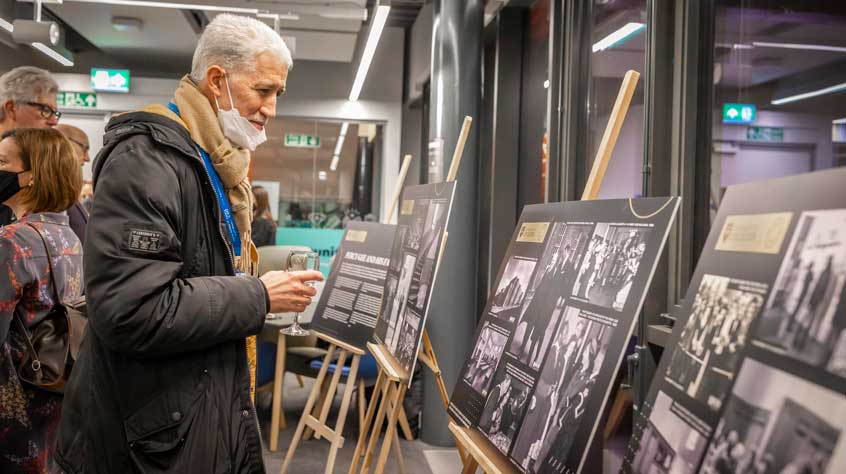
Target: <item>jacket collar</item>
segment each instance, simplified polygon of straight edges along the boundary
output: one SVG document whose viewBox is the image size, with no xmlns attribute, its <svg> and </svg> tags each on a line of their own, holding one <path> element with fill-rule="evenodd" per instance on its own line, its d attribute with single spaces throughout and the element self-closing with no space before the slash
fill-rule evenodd
<svg viewBox="0 0 846 474">
<path fill-rule="evenodd" d="M 43 212 L 39 213 L 34 213 L 25 215 L 16 222 L 19 223 L 31 223 L 38 222 L 57 225 L 69 225 L 69 216 L 65 213 L 58 213 Z"/>
<path fill-rule="evenodd" d="M 188 130 L 181 124 L 165 116 L 149 112 L 140 111 L 122 114 L 112 119 L 107 126 L 104 141 L 104 148 L 121 141 L 130 135 L 141 134 L 149 135 L 157 143 L 173 148 L 189 156 L 196 157 L 197 153 L 192 139 Z"/>
</svg>

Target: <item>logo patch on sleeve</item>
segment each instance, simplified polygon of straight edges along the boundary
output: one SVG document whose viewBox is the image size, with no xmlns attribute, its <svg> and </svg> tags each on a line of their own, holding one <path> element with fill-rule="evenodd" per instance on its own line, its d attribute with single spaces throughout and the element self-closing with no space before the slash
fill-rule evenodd
<svg viewBox="0 0 846 474">
<path fill-rule="evenodd" d="M 163 237 L 163 232 L 135 229 L 129 229 L 129 240 L 128 245 L 130 250 L 133 250 L 147 252 L 158 252 L 160 249 Z"/>
</svg>

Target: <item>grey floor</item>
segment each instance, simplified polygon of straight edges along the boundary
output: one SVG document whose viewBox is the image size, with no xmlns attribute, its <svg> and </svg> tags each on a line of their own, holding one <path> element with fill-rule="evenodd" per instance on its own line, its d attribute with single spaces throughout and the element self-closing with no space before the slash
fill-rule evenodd
<svg viewBox="0 0 846 474">
<path fill-rule="evenodd" d="M 297 424 L 306 404 L 313 380 L 305 378 L 305 388 L 300 388 L 293 376 L 288 376 L 285 381 L 284 394 L 286 418 L 288 428 L 280 431 L 278 452 L 274 453 L 268 450 L 269 442 L 270 408 L 264 408 L 265 402 L 259 393 L 258 411 L 264 440 L 264 458 L 268 474 L 275 474 L 279 473 Z M 326 464 L 330 446 L 326 440 L 316 440 L 312 439 L 300 443 L 292 459 L 289 474 L 315 474 L 325 472 Z M 407 474 L 430 474 L 448 472 L 460 472 L 460 468 L 452 471 L 448 465 L 441 465 L 441 469 L 434 470 L 430 469 L 424 451 L 429 448 L 420 442 L 400 440 Z M 344 429 L 345 443 L 338 453 L 334 473 L 348 473 L 357 440 L 357 418 L 355 405 L 351 405 Z M 399 473 L 395 452 L 388 457 L 386 473 Z M 340 405 L 340 396 L 335 401 L 329 422 L 334 423 L 334 416 Z"/>
</svg>

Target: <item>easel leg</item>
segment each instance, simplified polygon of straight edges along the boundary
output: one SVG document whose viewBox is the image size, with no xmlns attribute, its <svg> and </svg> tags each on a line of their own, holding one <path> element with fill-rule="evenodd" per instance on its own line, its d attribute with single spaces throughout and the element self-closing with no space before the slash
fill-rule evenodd
<svg viewBox="0 0 846 474">
<path fill-rule="evenodd" d="M 361 428 L 362 433 L 366 434 L 375 415 L 377 406 L 385 380 L 385 375 L 383 371 L 379 370 L 376 383 L 371 399 L 368 406 L 366 416 Z M 358 471 L 367 441 L 366 437 L 362 435 L 357 442 L 355 451 L 352 460 L 349 474 L 354 474 Z"/>
<path fill-rule="evenodd" d="M 307 401 L 307 403 L 296 429 L 295 433 L 288 450 L 281 470 L 281 474 L 286 474 L 292 460 L 297 447 L 303 435 L 307 418 L 312 410 L 321 390 L 322 383 L 324 380 L 335 349 L 334 345 L 331 344 L 323 361 L 323 364 L 318 374 L 315 384 Z"/>
<path fill-rule="evenodd" d="M 302 375 L 297 374 L 296 377 L 298 383 L 300 387 L 300 388 L 304 388 L 304 380 L 302 376 Z"/>
<path fill-rule="evenodd" d="M 413 441 L 413 434 L 405 411 L 403 405 L 402 400 L 400 400 L 400 410 L 398 422 L 399 422 L 403 435 L 407 441 Z"/>
<path fill-rule="evenodd" d="M 397 382 L 393 391 L 393 404 L 388 423 L 384 440 L 382 446 L 376 469 L 374 474 L 383 474 L 387 460 L 388 455 L 391 449 L 392 439 L 397 436 L 397 422 L 401 406 L 407 387 L 407 382 Z"/>
<path fill-rule="evenodd" d="M 320 394 L 317 402 L 311 411 L 311 415 L 316 418 L 318 418 L 321 412 L 323 407 L 327 402 L 331 405 L 332 399 L 328 394 L 328 390 L 331 382 L 329 378 L 324 378 L 321 384 L 319 384 L 320 388 Z M 314 435 L 314 431 L 310 427 L 306 427 L 304 435 L 304 439 L 308 440 Z"/>
<path fill-rule="evenodd" d="M 327 462 L 325 474 L 332 474 L 334 470 L 334 465 L 338 450 L 341 446 L 343 439 L 342 435 L 347 413 L 351 400 L 361 356 L 357 354 L 353 356 L 346 383 L 337 422 L 334 431 L 334 435 Z M 339 361 L 339 367 L 344 361 L 346 351 L 343 352 Z M 340 373 L 340 369 L 335 372 Z"/>
<path fill-rule="evenodd" d="M 334 400 L 334 396 L 336 392 L 342 373 L 342 369 L 344 366 L 348 353 L 346 350 L 341 350 L 339 357 L 336 363 L 336 368 L 327 391 L 326 399 L 321 410 L 319 420 L 320 424 L 324 424 Z M 316 439 L 320 439 L 320 435 L 316 434 Z"/>
<path fill-rule="evenodd" d="M 400 441 L 398 436 L 393 436 L 393 448 L 396 454 L 398 466 L 399 468 L 400 474 L 405 474 L 405 467 L 403 454 L 401 448 Z"/>
<path fill-rule="evenodd" d="M 283 382 L 285 371 L 286 341 L 285 336 L 280 331 L 277 338 L 277 349 L 272 398 L 272 413 L 270 429 L 270 451 L 275 452 L 278 450 L 278 439 L 280 427 L 284 429 L 286 426 L 284 417 L 282 401 L 283 393 Z"/>
<path fill-rule="evenodd" d="M 362 471 L 363 474 L 368 472 L 372 457 L 375 451 L 377 442 L 381 434 L 382 427 L 385 421 L 388 407 L 391 400 L 395 397 L 393 388 L 395 383 L 386 377 L 383 383 L 382 396 L 376 418 L 371 428 L 370 437 L 364 457 Z"/>
<path fill-rule="evenodd" d="M 359 428 L 359 439 L 362 439 L 365 435 L 365 415 L 366 407 L 365 409 L 366 402 L 365 385 L 363 379 L 359 379 L 357 383 L 358 401 L 357 399 L 359 422 L 358 424 Z"/>
<path fill-rule="evenodd" d="M 468 460 L 463 460 L 464 467 L 461 474 L 475 474 L 478 468 L 478 464 L 471 456 Z"/>
</svg>

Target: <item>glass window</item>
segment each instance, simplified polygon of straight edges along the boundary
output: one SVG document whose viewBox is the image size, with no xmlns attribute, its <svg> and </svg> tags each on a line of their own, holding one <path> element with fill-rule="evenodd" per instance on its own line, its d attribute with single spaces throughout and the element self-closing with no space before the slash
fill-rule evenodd
<svg viewBox="0 0 846 474">
<path fill-rule="evenodd" d="M 846 43 L 846 12 L 838 2 L 801 2 L 781 0 L 732 1 L 718 0 L 716 5 L 712 142 L 711 209 L 715 212 L 726 186 L 762 179 L 778 177 L 846 165 Z"/>
<path fill-rule="evenodd" d="M 373 198 L 374 180 L 379 153 L 380 127 L 370 124 L 288 119 L 283 118 L 271 121 L 267 131 L 269 141 L 254 152 L 251 168 L 252 183 L 267 188 L 273 217 L 281 227 L 340 229 L 345 220 L 377 220 L 378 210 Z"/>
<path fill-rule="evenodd" d="M 644 68 L 646 57 L 646 0 L 620 2 L 597 0 L 594 7 L 590 64 L 590 74 L 587 151 L 589 163 L 594 160 L 625 74 L 629 70 L 635 70 L 641 75 L 600 190 L 600 198 L 623 198 L 640 196 L 642 191 L 642 169 L 644 149 Z"/>
</svg>

